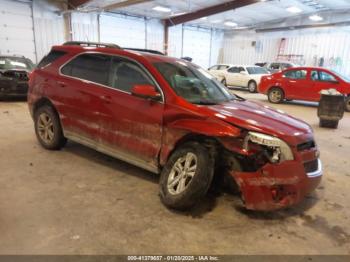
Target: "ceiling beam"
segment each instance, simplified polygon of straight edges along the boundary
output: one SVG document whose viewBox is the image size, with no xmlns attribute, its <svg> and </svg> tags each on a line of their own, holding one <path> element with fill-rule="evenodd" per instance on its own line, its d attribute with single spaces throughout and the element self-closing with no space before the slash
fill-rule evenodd
<svg viewBox="0 0 350 262">
<path fill-rule="evenodd" d="M 92 1 L 93 0 L 68 0 L 68 5 L 69 9 L 75 9 Z"/>
<path fill-rule="evenodd" d="M 340 22 L 329 23 L 317 24 L 299 25 L 293 26 L 289 26 L 270 28 L 256 29 L 255 31 L 258 33 L 269 32 L 288 31 L 292 30 L 296 30 L 314 28 L 322 28 L 326 27 L 343 26 L 348 26 L 350 25 L 350 21 L 342 21 Z"/>
<path fill-rule="evenodd" d="M 166 26 L 173 26 L 191 21 L 202 18 L 203 17 L 209 16 L 238 8 L 253 4 L 260 2 L 262 1 L 260 0 L 234 0 L 236 1 L 232 1 L 212 6 L 202 9 L 189 13 L 177 16 L 174 16 L 163 20 Z"/>
<path fill-rule="evenodd" d="M 127 1 L 118 2 L 110 4 L 96 8 L 91 9 L 90 11 L 93 10 L 93 11 L 100 10 L 108 11 L 113 10 L 120 8 L 127 7 L 133 5 L 139 4 L 152 1 L 153 0 L 125 0 Z M 68 0 L 68 3 L 69 9 L 74 9 L 87 7 L 88 4 L 94 0 Z M 83 10 L 82 10 L 80 11 L 85 11 Z"/>
<path fill-rule="evenodd" d="M 102 9 L 106 11 L 108 11 L 120 8 L 127 7 L 129 6 L 143 3 L 152 1 L 154 0 L 130 0 L 126 1 L 120 2 L 117 3 L 108 5 L 103 7 Z"/>
</svg>

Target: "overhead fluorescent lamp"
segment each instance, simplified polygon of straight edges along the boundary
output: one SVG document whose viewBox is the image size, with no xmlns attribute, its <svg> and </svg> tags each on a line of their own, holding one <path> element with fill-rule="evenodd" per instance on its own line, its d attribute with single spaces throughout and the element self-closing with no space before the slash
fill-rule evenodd
<svg viewBox="0 0 350 262">
<path fill-rule="evenodd" d="M 324 18 L 318 15 L 312 15 L 308 17 L 310 18 L 309 19 L 313 21 L 322 21 L 323 19 Z"/>
<path fill-rule="evenodd" d="M 234 22 L 228 21 L 223 24 L 230 27 L 237 27 L 238 24 Z"/>
<path fill-rule="evenodd" d="M 203 17 L 201 18 L 199 19 L 201 20 L 207 20 L 207 17 Z"/>
<path fill-rule="evenodd" d="M 165 12 L 166 13 L 171 12 L 171 9 L 163 6 L 156 6 L 152 8 L 154 10 L 160 12 Z"/>
<path fill-rule="evenodd" d="M 223 21 L 219 20 L 214 20 L 210 22 L 216 24 L 218 23 L 221 23 Z"/>
<path fill-rule="evenodd" d="M 293 6 L 289 7 L 286 9 L 286 10 L 291 13 L 301 13 L 302 11 L 300 8 Z"/>
</svg>

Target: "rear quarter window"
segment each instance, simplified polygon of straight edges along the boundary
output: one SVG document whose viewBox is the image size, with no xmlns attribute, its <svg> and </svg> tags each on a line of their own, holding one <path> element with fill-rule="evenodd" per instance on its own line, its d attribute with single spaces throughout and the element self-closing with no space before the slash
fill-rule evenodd
<svg viewBox="0 0 350 262">
<path fill-rule="evenodd" d="M 52 50 L 41 60 L 37 66 L 37 68 L 41 68 L 44 67 L 58 59 L 66 54 L 66 52 L 57 50 Z"/>
</svg>

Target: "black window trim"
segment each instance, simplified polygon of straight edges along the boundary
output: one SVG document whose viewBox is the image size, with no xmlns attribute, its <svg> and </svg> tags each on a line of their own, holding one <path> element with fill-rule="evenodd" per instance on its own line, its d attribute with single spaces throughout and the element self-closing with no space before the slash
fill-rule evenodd
<svg viewBox="0 0 350 262">
<path fill-rule="evenodd" d="M 306 69 L 302 69 L 293 68 L 283 71 L 282 72 L 283 77 L 288 79 L 297 80 L 306 80 L 308 79 L 309 71 Z M 305 71 L 306 73 L 304 78 L 291 78 L 286 76 L 285 74 L 293 71 Z"/>
<path fill-rule="evenodd" d="M 62 72 L 62 68 L 76 58 L 82 55 L 87 54 L 96 54 L 108 56 L 112 57 L 112 61 L 114 57 L 118 57 L 136 63 L 149 77 L 155 85 L 158 90 L 160 91 L 162 98 L 162 100 L 156 102 L 163 104 L 165 103 L 165 97 L 164 93 L 159 84 L 155 79 L 151 73 L 140 63 L 134 59 L 127 57 L 122 55 L 108 54 L 101 52 L 93 51 L 89 51 L 87 52 L 82 52 L 77 54 L 72 57 L 59 67 L 59 75 L 65 77 L 81 81 L 81 82 L 93 84 L 106 88 L 116 91 L 132 95 L 131 92 L 129 92 L 98 83 L 88 80 L 63 74 Z"/>
<path fill-rule="evenodd" d="M 312 80 L 312 79 L 310 80 L 319 82 L 328 83 L 332 83 L 339 82 L 338 78 L 334 75 L 331 73 L 321 69 L 314 69 L 310 71 L 310 79 L 311 77 L 311 73 L 312 71 L 316 71 L 318 75 L 318 79 L 316 80 Z M 335 79 L 335 81 L 331 81 L 323 80 L 320 79 L 320 74 L 323 73 L 327 74 L 331 76 Z"/>
</svg>

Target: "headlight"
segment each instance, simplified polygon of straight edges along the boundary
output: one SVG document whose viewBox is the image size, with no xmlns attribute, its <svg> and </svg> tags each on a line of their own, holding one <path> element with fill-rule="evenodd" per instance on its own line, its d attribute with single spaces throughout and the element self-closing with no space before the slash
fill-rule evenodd
<svg viewBox="0 0 350 262">
<path fill-rule="evenodd" d="M 289 146 L 282 140 L 278 138 L 274 137 L 268 135 L 255 132 L 249 132 L 246 137 L 245 137 L 243 146 L 245 150 L 249 150 L 249 142 L 255 143 L 265 147 L 271 152 L 268 156 L 269 160 L 273 163 L 282 162 L 288 160 L 294 160 L 294 157 L 292 152 Z"/>
</svg>

